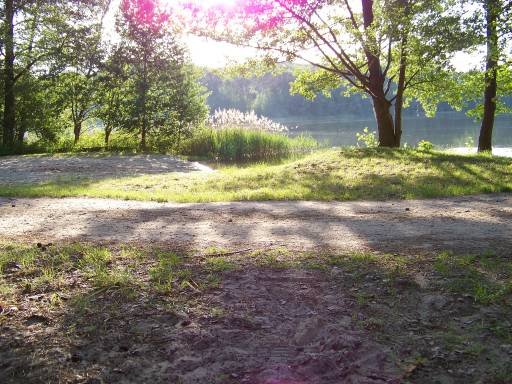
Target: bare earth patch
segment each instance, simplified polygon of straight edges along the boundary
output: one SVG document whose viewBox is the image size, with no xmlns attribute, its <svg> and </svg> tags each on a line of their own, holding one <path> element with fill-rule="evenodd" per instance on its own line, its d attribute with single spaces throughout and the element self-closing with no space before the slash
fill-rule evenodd
<svg viewBox="0 0 512 384">
<path fill-rule="evenodd" d="M 176 247 L 199 248 L 213 246 L 257 248 L 280 245 L 296 249 L 332 249 L 351 250 L 418 251 L 453 250 L 457 252 L 508 252 L 512 247 L 512 194 L 491 194 L 487 195 L 428 200 L 378 202 L 351 202 L 335 203 L 313 202 L 258 202 L 187 204 L 160 203 L 80 198 L 50 199 L 0 199 L 0 237 L 38 242 L 62 240 L 71 241 L 158 243 Z"/>
<path fill-rule="evenodd" d="M 258 384 L 285 383 L 302 384 L 341 383 L 382 383 L 401 376 L 388 347 L 374 342 L 356 327 L 351 317 L 353 300 L 337 291 L 331 282 L 321 281 L 316 273 L 293 271 L 253 270 L 249 273 L 231 273 L 221 288 L 208 291 L 204 296 L 189 291 L 186 306 L 191 308 L 190 313 L 170 311 L 158 297 L 117 304 L 110 293 L 97 295 L 84 313 L 76 313 L 71 309 L 53 317 L 31 315 L 29 309 L 19 308 L 22 317 L 2 329 L 2 345 L 0 349 L 5 371 L 0 377 L 4 383 L 17 383 L 23 376 L 26 383 L 49 382 L 95 383 L 103 382 L 150 383 L 245 383 Z"/>
<path fill-rule="evenodd" d="M 67 155 L 57 156 L 14 156 L 0 157 L 0 179 L 3 184 L 13 184 L 47 182 L 63 179 L 72 179 L 78 177 L 82 179 L 93 178 L 98 179 L 114 177 L 146 175 L 176 172 L 186 172 L 211 171 L 208 167 L 194 162 L 189 162 L 165 155 L 151 155 L 120 156 L 116 155 L 102 156 Z"/>
</svg>

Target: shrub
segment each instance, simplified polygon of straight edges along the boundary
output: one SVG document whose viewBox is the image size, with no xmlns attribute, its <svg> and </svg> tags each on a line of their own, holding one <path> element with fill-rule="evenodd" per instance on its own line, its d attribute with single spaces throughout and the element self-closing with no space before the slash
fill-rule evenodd
<svg viewBox="0 0 512 384">
<path fill-rule="evenodd" d="M 208 126 L 217 129 L 222 129 L 236 127 L 277 133 L 278 132 L 284 132 L 289 131 L 287 127 L 270 119 L 263 116 L 258 116 L 254 111 L 248 112 L 244 112 L 234 109 L 222 109 L 214 111 L 216 112 L 208 118 Z"/>
<path fill-rule="evenodd" d="M 417 150 L 425 152 L 429 152 L 433 150 L 434 146 L 430 141 L 422 140 L 417 143 Z"/>
<path fill-rule="evenodd" d="M 374 148 L 378 147 L 378 140 L 376 136 L 376 131 L 370 132 L 368 128 L 369 127 L 365 127 L 361 133 L 356 133 L 357 142 L 359 147 L 360 143 L 364 144 L 365 147 L 370 148 Z"/>
<path fill-rule="evenodd" d="M 475 141 L 473 137 L 472 136 L 468 136 L 465 140 L 464 145 L 467 148 L 471 148 L 471 149 L 475 147 Z"/>
</svg>

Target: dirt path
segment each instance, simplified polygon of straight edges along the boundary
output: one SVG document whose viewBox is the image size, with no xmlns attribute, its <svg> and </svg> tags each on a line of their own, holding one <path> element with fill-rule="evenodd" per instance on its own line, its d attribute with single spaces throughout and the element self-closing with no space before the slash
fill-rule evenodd
<svg viewBox="0 0 512 384">
<path fill-rule="evenodd" d="M 120 156 L 119 155 L 105 156 L 92 155 L 88 156 L 81 155 L 77 156 L 64 155 L 60 156 L 14 156 L 0 157 L 0 179 L 3 184 L 45 182 L 65 178 L 93 178 L 97 179 L 102 178 L 156 174 L 175 172 L 182 172 L 213 171 L 209 168 L 196 162 L 187 162 L 169 155 L 146 155 Z"/>
<path fill-rule="evenodd" d="M 451 249 L 463 252 L 486 251 L 507 252 L 512 246 L 512 194 L 493 194 L 488 195 L 443 199 L 406 201 L 329 203 L 317 202 L 256 202 L 193 204 L 176 204 L 80 198 L 54 199 L 0 199 L 0 238 L 22 239 L 36 242 L 84 240 L 99 242 L 147 242 L 196 248 L 215 245 L 232 248 L 243 247 L 263 247 L 283 245 L 293 248 L 309 249 L 328 248 L 348 250 L 368 249 L 398 252 L 409 250 L 426 251 Z"/>
</svg>

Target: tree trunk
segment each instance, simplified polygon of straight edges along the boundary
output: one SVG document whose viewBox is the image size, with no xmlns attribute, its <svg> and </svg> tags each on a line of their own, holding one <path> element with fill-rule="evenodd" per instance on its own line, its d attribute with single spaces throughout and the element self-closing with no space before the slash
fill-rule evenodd
<svg viewBox="0 0 512 384">
<path fill-rule="evenodd" d="M 17 144 L 20 146 L 22 146 L 24 141 L 24 138 L 26 131 L 24 128 L 19 128 L 18 132 L 17 133 Z"/>
<path fill-rule="evenodd" d="M 77 145 L 79 141 L 82 127 L 82 123 L 79 121 L 75 122 L 74 123 L 74 145 Z"/>
<path fill-rule="evenodd" d="M 183 123 L 178 123 L 177 141 L 177 144 L 176 149 L 178 153 L 180 152 L 181 140 L 181 124 Z"/>
<path fill-rule="evenodd" d="M 397 145 L 392 114 L 390 113 L 391 104 L 386 99 L 373 97 L 373 105 L 378 131 L 379 147 L 399 147 L 400 143 Z"/>
<path fill-rule="evenodd" d="M 108 149 L 109 145 L 109 141 L 110 135 L 112 131 L 112 128 L 109 128 L 108 126 L 106 127 L 105 128 L 105 149 Z"/>
<path fill-rule="evenodd" d="M 146 133 L 147 129 L 147 122 L 145 116 L 144 116 L 142 125 L 141 134 L 141 150 L 142 152 L 146 152 L 147 150 Z"/>
<path fill-rule="evenodd" d="M 148 88 L 147 71 L 147 56 L 145 53 L 143 60 L 144 60 L 143 65 L 143 74 L 141 94 L 141 116 L 142 120 L 141 129 L 141 151 L 146 152 L 147 150 L 147 144 L 146 139 L 148 126 L 147 109 L 147 92 Z"/>
<path fill-rule="evenodd" d="M 394 124 L 395 132 L 395 147 L 399 147 L 401 142 L 402 128 L 402 120 L 403 100 L 403 96 L 401 97 L 397 96 L 395 103 L 395 120 Z"/>
<path fill-rule="evenodd" d="M 408 44 L 409 22 L 408 20 L 410 11 L 409 2 L 408 0 L 401 0 L 400 5 L 403 10 L 402 28 L 401 30 L 400 49 L 399 70 L 395 103 L 395 142 L 397 146 L 400 146 L 402 131 L 402 115 L 404 99 L 404 95 L 406 84 L 406 78 L 408 59 Z"/>
<path fill-rule="evenodd" d="M 362 0 L 363 17 L 364 27 L 368 34 L 365 49 L 365 53 L 368 65 L 369 79 L 369 86 L 372 96 L 374 111 L 377 124 L 380 147 L 399 147 L 400 143 L 395 134 L 395 129 L 392 116 L 390 111 L 391 103 L 386 99 L 384 90 L 385 84 L 385 77 L 382 70 L 379 56 L 375 53 L 378 51 L 378 45 L 375 36 L 371 30 L 374 19 L 373 6 L 373 0 Z"/>
<path fill-rule="evenodd" d="M 406 50 L 407 36 L 403 36 L 402 41 L 399 75 L 397 86 L 397 90 L 395 102 L 395 145 L 399 147 L 400 146 L 402 131 L 402 120 L 403 100 L 405 87 L 407 59 Z"/>
<path fill-rule="evenodd" d="M 15 109 L 15 92 L 14 87 L 15 83 L 14 68 L 14 62 L 15 58 L 14 53 L 14 7 L 13 0 L 5 0 L 4 4 L 5 20 L 5 32 L 4 39 L 5 49 L 4 72 L 4 115 L 3 138 L 3 144 L 9 148 L 13 145 L 16 126 Z"/>
<path fill-rule="evenodd" d="M 485 2 L 486 20 L 486 30 L 487 52 L 485 81 L 484 104 L 484 110 L 479 139 L 478 152 L 492 152 L 492 137 L 496 108 L 497 84 L 497 72 L 499 48 L 498 44 L 497 23 L 500 12 L 500 0 L 488 0 Z"/>
</svg>

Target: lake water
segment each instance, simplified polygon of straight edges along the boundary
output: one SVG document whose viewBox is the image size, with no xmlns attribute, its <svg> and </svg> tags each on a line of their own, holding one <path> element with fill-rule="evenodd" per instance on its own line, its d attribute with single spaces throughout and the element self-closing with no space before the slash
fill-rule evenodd
<svg viewBox="0 0 512 384">
<path fill-rule="evenodd" d="M 461 113 L 452 112 L 440 113 L 433 119 L 422 117 L 406 117 L 403 121 L 403 130 L 402 143 L 406 143 L 410 146 L 415 146 L 419 140 L 427 140 L 433 143 L 436 147 L 445 148 L 465 147 L 472 139 L 474 144 L 477 145 L 480 125 Z M 371 131 L 376 131 L 376 124 L 372 115 L 366 119 L 355 119 L 335 117 L 328 117 L 308 120 L 274 119 L 290 127 L 298 127 L 289 133 L 293 136 L 303 133 L 309 134 L 316 139 L 330 146 L 348 146 L 357 144 L 356 133 L 362 131 L 366 126 Z M 512 147 L 512 115 L 497 116 L 494 133 L 494 147 Z"/>
</svg>

